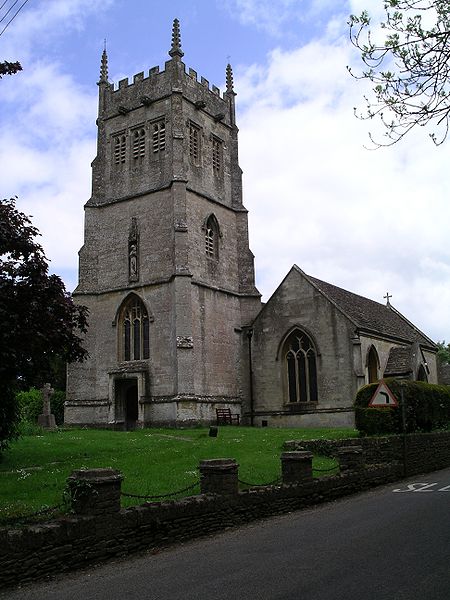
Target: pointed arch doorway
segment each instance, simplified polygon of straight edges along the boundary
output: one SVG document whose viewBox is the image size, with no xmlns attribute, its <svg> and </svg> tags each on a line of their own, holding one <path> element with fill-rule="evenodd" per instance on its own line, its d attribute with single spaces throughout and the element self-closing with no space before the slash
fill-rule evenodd
<svg viewBox="0 0 450 600">
<path fill-rule="evenodd" d="M 135 368 L 129 372 L 125 372 L 121 369 L 116 371 L 109 371 L 109 397 L 110 409 L 109 422 L 112 427 L 119 430 L 130 430 L 142 427 L 149 424 L 149 416 L 147 408 L 150 402 L 148 391 L 149 386 L 146 368 L 141 366 L 141 369 Z"/>
</svg>

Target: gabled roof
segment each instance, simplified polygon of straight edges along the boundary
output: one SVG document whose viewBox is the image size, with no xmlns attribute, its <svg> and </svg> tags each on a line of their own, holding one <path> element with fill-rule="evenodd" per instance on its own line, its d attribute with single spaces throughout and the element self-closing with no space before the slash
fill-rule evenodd
<svg viewBox="0 0 450 600">
<path fill-rule="evenodd" d="M 402 375 L 409 375 L 412 371 L 412 346 L 407 347 L 394 347 L 390 349 L 388 360 L 385 368 L 384 375 L 385 377 Z"/>
<path fill-rule="evenodd" d="M 320 293 L 329 300 L 348 318 L 355 324 L 356 328 L 362 332 L 377 334 L 384 337 L 388 337 L 411 343 L 416 342 L 429 348 L 436 349 L 435 343 L 418 329 L 391 305 L 384 305 L 310 276 L 306 274 L 296 266 L 294 266 Z"/>
</svg>

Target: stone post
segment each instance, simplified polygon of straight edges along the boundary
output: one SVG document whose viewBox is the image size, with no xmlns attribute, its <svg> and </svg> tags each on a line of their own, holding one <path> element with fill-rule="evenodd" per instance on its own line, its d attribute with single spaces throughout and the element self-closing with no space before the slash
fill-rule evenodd
<svg viewBox="0 0 450 600">
<path fill-rule="evenodd" d="M 238 495 L 238 465 L 234 459 L 211 459 L 201 461 L 199 466 L 200 474 L 200 490 L 202 494 L 206 493 L 210 493 L 222 495 Z"/>
<path fill-rule="evenodd" d="M 312 462 L 313 454 L 308 451 L 288 451 L 282 453 L 281 456 L 282 480 L 283 484 L 297 484 L 312 481 Z"/>
<path fill-rule="evenodd" d="M 55 418 L 53 414 L 51 414 L 50 397 L 54 392 L 54 391 L 51 387 L 50 383 L 46 383 L 43 387 L 41 391 L 43 396 L 43 410 L 42 414 L 38 416 L 38 423 L 42 428 L 49 429 L 55 429 L 56 425 Z"/>
<path fill-rule="evenodd" d="M 348 471 L 358 471 L 363 469 L 364 463 L 364 457 L 363 450 L 361 446 L 345 446 L 347 447 L 342 447 L 338 450 L 337 457 L 339 462 L 340 468 L 341 473 Z"/>
<path fill-rule="evenodd" d="M 79 470 L 73 471 L 67 480 L 71 501 L 72 508 L 76 514 L 85 515 L 102 515 L 120 512 L 121 484 L 124 476 L 118 471 L 111 468 L 98 468 L 100 469 Z"/>
</svg>

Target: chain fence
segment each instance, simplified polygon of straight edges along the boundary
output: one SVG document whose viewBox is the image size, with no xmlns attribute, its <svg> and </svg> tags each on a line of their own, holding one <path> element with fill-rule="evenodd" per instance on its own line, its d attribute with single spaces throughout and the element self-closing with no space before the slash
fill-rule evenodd
<svg viewBox="0 0 450 600">
<path fill-rule="evenodd" d="M 134 494 L 123 492 L 121 492 L 121 496 L 131 498 L 144 499 L 151 500 L 155 500 L 173 497 L 191 490 L 195 489 L 200 484 L 200 480 L 197 481 L 190 485 L 182 489 L 164 494 L 154 495 L 148 495 Z"/>
<path fill-rule="evenodd" d="M 281 476 L 280 476 L 270 482 L 266 483 L 251 483 L 238 479 L 238 482 L 243 485 L 250 487 L 265 487 L 278 484 L 281 483 L 282 479 Z"/>
<path fill-rule="evenodd" d="M 334 471 L 338 469 L 339 469 L 339 465 L 334 465 L 333 467 L 327 468 L 321 468 L 313 467 L 313 472 L 322 472 L 324 473 Z"/>
</svg>

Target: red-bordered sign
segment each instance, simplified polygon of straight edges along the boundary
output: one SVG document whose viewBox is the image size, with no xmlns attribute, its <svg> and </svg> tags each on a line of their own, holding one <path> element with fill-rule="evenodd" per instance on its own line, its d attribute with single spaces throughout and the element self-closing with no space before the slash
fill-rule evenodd
<svg viewBox="0 0 450 600">
<path fill-rule="evenodd" d="M 370 407 L 398 407 L 398 402 L 394 395 L 390 389 L 384 381 L 381 381 L 377 388 L 368 405 Z"/>
</svg>

